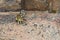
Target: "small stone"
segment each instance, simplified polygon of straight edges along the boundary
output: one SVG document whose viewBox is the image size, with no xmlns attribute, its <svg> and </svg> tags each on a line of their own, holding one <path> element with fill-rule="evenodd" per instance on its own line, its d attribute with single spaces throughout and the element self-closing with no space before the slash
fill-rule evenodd
<svg viewBox="0 0 60 40">
<path fill-rule="evenodd" d="M 40 32 L 36 35 L 40 35 L 41 34 L 41 30 Z"/>
<path fill-rule="evenodd" d="M 42 36 L 43 38 L 43 33 Z"/>
<path fill-rule="evenodd" d="M 12 38 L 10 39 L 8 40 L 16 40 Z"/>
<path fill-rule="evenodd" d="M 48 25 L 48 28 L 50 28 L 50 25 Z"/>
<path fill-rule="evenodd" d="M 13 29 L 8 29 L 9 31 L 13 31 Z"/>
<path fill-rule="evenodd" d="M 30 33 L 29 31 L 28 33 Z"/>
<path fill-rule="evenodd" d="M 25 26 L 28 24 L 25 22 L 23 22 L 22 25 Z"/>
<path fill-rule="evenodd" d="M 58 34 L 60 35 L 60 30 L 58 30 Z"/>
<path fill-rule="evenodd" d="M 37 29 L 38 24 L 37 26 L 36 22 L 35 24 L 32 25 Z"/>
<path fill-rule="evenodd" d="M 36 18 L 36 16 L 34 12 L 31 16 L 32 19 Z"/>
<path fill-rule="evenodd" d="M 33 31 L 34 31 L 34 29 L 30 30 Z"/>
<path fill-rule="evenodd" d="M 37 24 L 32 25 L 36 27 L 37 27 Z"/>
<path fill-rule="evenodd" d="M 20 36 L 21 38 L 23 37 L 21 36 Z"/>
<path fill-rule="evenodd" d="M 41 25 L 38 26 L 41 28 L 43 28 L 44 27 L 42 23 Z"/>
</svg>

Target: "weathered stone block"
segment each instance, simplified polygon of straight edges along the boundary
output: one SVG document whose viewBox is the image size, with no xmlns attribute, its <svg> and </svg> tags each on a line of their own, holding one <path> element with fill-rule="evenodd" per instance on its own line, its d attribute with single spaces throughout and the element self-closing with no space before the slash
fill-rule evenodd
<svg viewBox="0 0 60 40">
<path fill-rule="evenodd" d="M 47 2 L 45 1 L 47 0 L 22 0 L 22 8 L 28 10 L 47 10 L 48 6 Z"/>
<path fill-rule="evenodd" d="M 14 10 L 21 9 L 20 2 L 21 4 L 21 0 L 0 0 L 0 8 L 3 8 L 7 10 Z"/>
</svg>

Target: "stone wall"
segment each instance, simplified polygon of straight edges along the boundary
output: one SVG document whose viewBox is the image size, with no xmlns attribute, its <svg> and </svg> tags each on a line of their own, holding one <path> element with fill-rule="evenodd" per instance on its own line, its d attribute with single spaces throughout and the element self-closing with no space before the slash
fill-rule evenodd
<svg viewBox="0 0 60 40">
<path fill-rule="evenodd" d="M 59 0 L 54 0 L 53 5 L 54 3 L 53 8 L 53 9 L 58 11 L 59 6 L 60 4 Z"/>
<path fill-rule="evenodd" d="M 48 6 L 47 6 L 48 4 L 46 3 L 46 0 L 25 0 L 25 4 L 22 5 L 23 7 L 22 7 L 23 9 L 28 9 L 28 10 L 47 10 L 48 9 Z M 0 0 L 0 10 L 3 10 L 4 11 L 5 8 L 6 10 L 12 10 L 13 11 L 13 10 L 21 9 L 21 0 Z M 54 10 L 58 10 L 58 4 L 59 4 L 58 2 L 59 2 L 58 0 L 53 0 L 53 8 Z M 48 0 L 49 2 L 52 1 L 52 0 Z M 24 1 L 24 0 L 22 0 L 22 1 Z M 23 2 L 22 3 L 23 3 Z"/>
<path fill-rule="evenodd" d="M 0 8 L 3 8 L 4 11 L 4 9 L 9 10 L 16 10 L 21 8 L 20 4 L 21 0 L 0 0 Z"/>
<path fill-rule="evenodd" d="M 43 0 L 25 0 L 25 7 L 23 7 L 27 10 L 46 10 L 48 5 L 45 0 L 41 1 Z"/>
</svg>

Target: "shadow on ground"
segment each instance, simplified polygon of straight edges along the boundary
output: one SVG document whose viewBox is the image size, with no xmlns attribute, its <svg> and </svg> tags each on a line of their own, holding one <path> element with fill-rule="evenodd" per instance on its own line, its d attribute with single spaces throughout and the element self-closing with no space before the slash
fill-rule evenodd
<svg viewBox="0 0 60 40">
<path fill-rule="evenodd" d="M 1 19 L 0 17 L 0 24 L 5 24 L 8 23 L 6 24 L 13 22 L 15 22 L 15 16 L 13 15 L 0 15 Z"/>
</svg>

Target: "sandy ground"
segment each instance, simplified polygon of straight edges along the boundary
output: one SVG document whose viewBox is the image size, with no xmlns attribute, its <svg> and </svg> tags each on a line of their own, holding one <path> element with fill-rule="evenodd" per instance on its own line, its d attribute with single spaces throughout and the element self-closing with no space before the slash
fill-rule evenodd
<svg viewBox="0 0 60 40">
<path fill-rule="evenodd" d="M 27 12 L 26 13 L 26 17 L 25 15 L 26 23 L 27 24 L 19 24 L 15 22 L 15 18 L 17 16 L 13 14 L 4 15 L 0 15 L 0 40 L 60 40 L 60 14 L 56 13 L 56 14 L 44 12 L 35 11 L 37 12 L 29 11 Z M 7 12 L 10 13 L 12 12 Z"/>
</svg>

